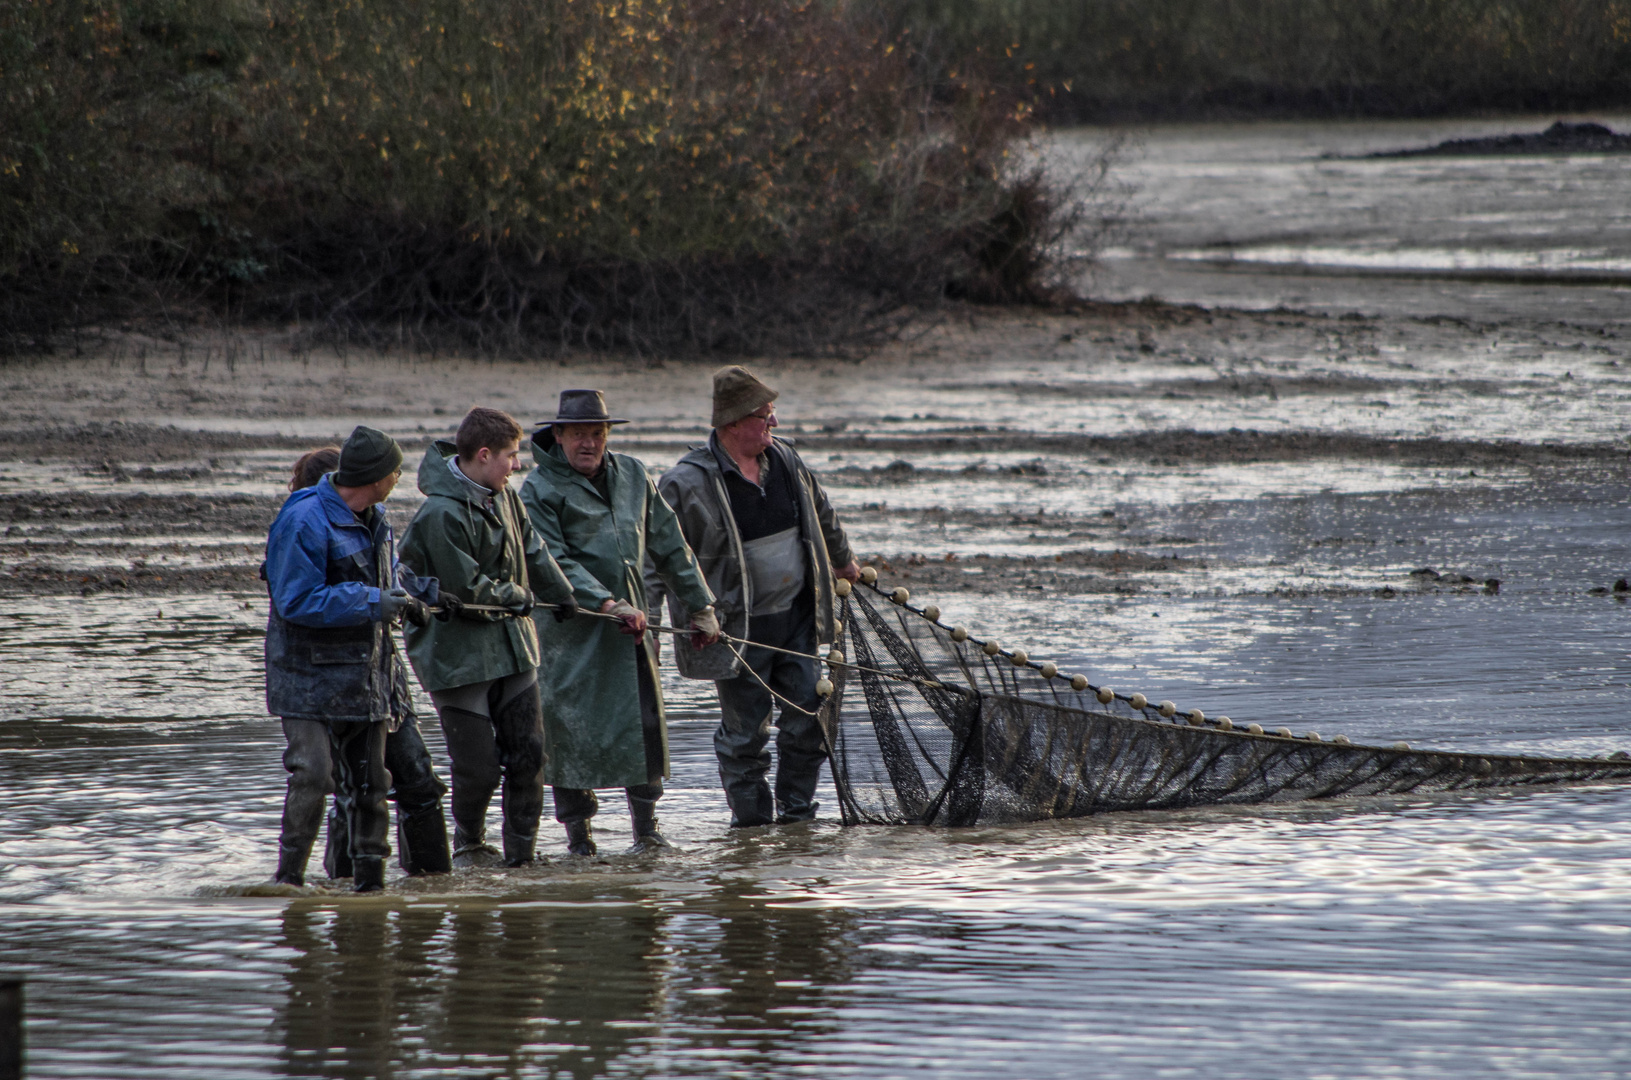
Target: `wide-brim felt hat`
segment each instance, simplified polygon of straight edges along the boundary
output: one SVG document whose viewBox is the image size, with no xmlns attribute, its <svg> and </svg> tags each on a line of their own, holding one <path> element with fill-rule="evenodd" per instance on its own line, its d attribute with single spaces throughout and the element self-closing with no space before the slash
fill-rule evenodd
<svg viewBox="0 0 1631 1080">
<path fill-rule="evenodd" d="M 549 424 L 599 423 L 620 424 L 631 422 L 626 419 L 613 417 L 608 414 L 603 394 L 600 390 L 576 389 L 563 391 L 560 396 L 558 414 L 555 418 L 541 421 L 540 425 Z"/>
</svg>

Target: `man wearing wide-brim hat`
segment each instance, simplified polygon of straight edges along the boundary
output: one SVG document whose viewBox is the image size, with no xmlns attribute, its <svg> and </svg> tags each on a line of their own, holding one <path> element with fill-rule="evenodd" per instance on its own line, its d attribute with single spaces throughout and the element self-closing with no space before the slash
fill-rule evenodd
<svg viewBox="0 0 1631 1080">
<path fill-rule="evenodd" d="M 741 366 L 732 365 L 713 374 L 713 431 L 706 445 L 692 450 L 662 476 L 658 489 L 675 512 L 712 590 L 725 633 L 770 647 L 745 646 L 739 655 L 723 644 L 699 652 L 675 651 L 681 675 L 716 681 L 722 721 L 713 741 L 734 827 L 808 821 L 816 815 L 815 789 L 827 749 L 817 718 L 815 647 L 833 642 L 837 627 L 834 606 L 834 577 L 857 580 L 860 570 L 827 496 L 792 446 L 775 436 L 777 392 Z M 771 719 L 778 725 L 775 791 L 767 782 Z M 663 596 L 659 583 L 652 583 L 654 614 Z"/>
<path fill-rule="evenodd" d="M 647 631 L 644 567 L 648 564 L 690 623 L 697 645 L 712 645 L 718 633 L 710 592 L 672 512 L 638 458 L 606 450 L 611 426 L 628 422 L 610 415 L 600 390 L 569 390 L 562 392 L 556 418 L 545 422 L 531 439 L 536 466 L 523 483 L 521 498 L 534 525 L 572 585 L 579 606 L 614 618 L 580 618 L 567 623 L 539 621 L 548 761 L 544 781 L 552 786 L 557 820 L 565 826 L 571 854 L 596 854 L 590 823 L 598 808 L 595 788 L 625 788 L 637 850 L 669 847 L 660 830 L 655 808 L 669 770 L 666 731 L 652 635 Z"/>
</svg>

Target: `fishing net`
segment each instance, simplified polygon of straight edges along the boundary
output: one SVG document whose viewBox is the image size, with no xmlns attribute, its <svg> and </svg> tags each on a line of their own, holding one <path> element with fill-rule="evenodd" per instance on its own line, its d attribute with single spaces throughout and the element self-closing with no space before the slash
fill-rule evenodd
<svg viewBox="0 0 1631 1080">
<path fill-rule="evenodd" d="M 984 642 L 938 623 L 936 611 L 887 600 L 874 588 L 858 585 L 841 603 L 840 662 L 829 665 L 832 692 L 821 707 L 844 824 L 929 824 L 953 826 L 1075 817 L 1105 812 L 1472 789 L 1631 781 L 1631 758 L 1566 759 L 1384 748 L 1267 731 L 1147 703 L 1140 695 L 1116 694 L 1104 703 L 1097 690 L 1014 652 L 987 653 Z"/>
</svg>

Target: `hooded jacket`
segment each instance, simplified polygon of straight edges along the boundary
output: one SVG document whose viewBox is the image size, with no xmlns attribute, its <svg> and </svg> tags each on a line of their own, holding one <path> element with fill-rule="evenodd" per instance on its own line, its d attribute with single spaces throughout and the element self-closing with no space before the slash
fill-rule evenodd
<svg viewBox="0 0 1631 1080">
<path fill-rule="evenodd" d="M 428 449 L 418 471 L 417 484 L 426 499 L 404 532 L 400 560 L 420 574 L 438 577 L 441 591 L 453 593 L 467 603 L 498 606 L 512 601 L 507 585 L 528 588 L 545 603 L 560 603 L 571 595 L 571 585 L 532 526 L 516 492 L 507 483 L 493 495 L 491 509 L 469 483 L 460 480 L 448 466 L 457 453 L 452 442 L 440 439 Z M 532 619 L 491 614 L 467 613 L 447 621 L 433 620 L 425 627 L 410 627 L 407 632 L 409 658 L 426 691 L 449 689 L 524 672 L 539 665 L 538 637 Z"/>
<path fill-rule="evenodd" d="M 534 526 L 573 585 L 580 606 L 594 611 L 608 598 L 625 599 L 644 610 L 647 606 L 642 569 L 648 562 L 687 613 L 696 611 L 714 602 L 672 511 L 637 458 L 607 451 L 604 460 L 606 494 L 568 464 L 550 427 L 532 437 L 535 467 L 522 485 L 521 498 Z M 549 759 L 543 781 L 569 788 L 624 787 L 647 783 L 656 774 L 667 776 L 667 746 L 656 660 L 646 638 L 634 641 L 609 620 L 581 617 L 560 624 L 547 617 L 537 619 L 542 659 L 540 673 Z M 656 729 L 644 729 L 636 664 L 646 665 L 656 696 Z M 676 652 L 692 651 L 689 643 L 677 643 Z"/>
<path fill-rule="evenodd" d="M 716 452 L 717 440 L 712 434 L 707 445 L 691 450 L 660 477 L 657 488 L 677 516 L 682 531 L 714 596 L 723 632 L 738 638 L 748 638 L 753 598 L 741 540 Z M 832 644 L 837 628 L 834 606 L 834 566 L 846 566 L 854 556 L 827 496 L 797 453 L 778 437 L 764 453 L 774 454 L 794 479 L 798 495 L 800 539 L 805 552 L 807 579 L 813 591 L 817 641 L 821 644 Z M 703 650 L 675 649 L 675 660 L 682 676 L 719 681 L 739 675 L 741 662 L 723 641 Z M 665 597 L 676 619 L 680 610 L 659 579 L 647 571 L 647 590 L 652 618 L 658 618 Z"/>
<path fill-rule="evenodd" d="M 428 603 L 438 602 L 437 581 L 420 579 L 396 565 L 392 532 L 380 507 L 370 507 L 359 516 L 342 500 L 326 475 L 315 485 L 290 494 L 270 528 L 262 575 L 268 583 L 270 601 L 265 649 L 267 709 L 283 718 L 334 721 L 391 721 L 396 725 L 412 711 L 405 673 L 391 630 L 382 620 L 380 591 L 397 582 Z"/>
</svg>

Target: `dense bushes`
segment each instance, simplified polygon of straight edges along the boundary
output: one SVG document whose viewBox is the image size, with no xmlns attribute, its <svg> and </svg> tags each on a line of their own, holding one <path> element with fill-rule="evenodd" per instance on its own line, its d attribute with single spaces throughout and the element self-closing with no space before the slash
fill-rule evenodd
<svg viewBox="0 0 1631 1080">
<path fill-rule="evenodd" d="M 658 350 L 821 348 L 885 328 L 895 312 L 949 293 L 990 300 L 1037 298 L 1047 286 L 1047 247 L 1066 223 L 1045 186 L 1008 156 L 1027 121 L 1026 109 L 962 72 L 927 83 L 909 48 L 881 20 L 845 5 L 772 0 L 0 0 L 0 320 L 11 345 L 43 342 L 64 325 L 164 309 L 296 322 L 332 335 L 529 351 L 573 345 Z"/>
<path fill-rule="evenodd" d="M 1100 120 L 1132 117 L 1246 115 L 1416 115 L 1457 111 L 1561 109 L 1631 104 L 1631 0 L 877 0 L 878 5 L 948 72 L 981 55 L 1013 81 L 1041 88 L 1047 114 L 1054 119 Z"/>
</svg>

